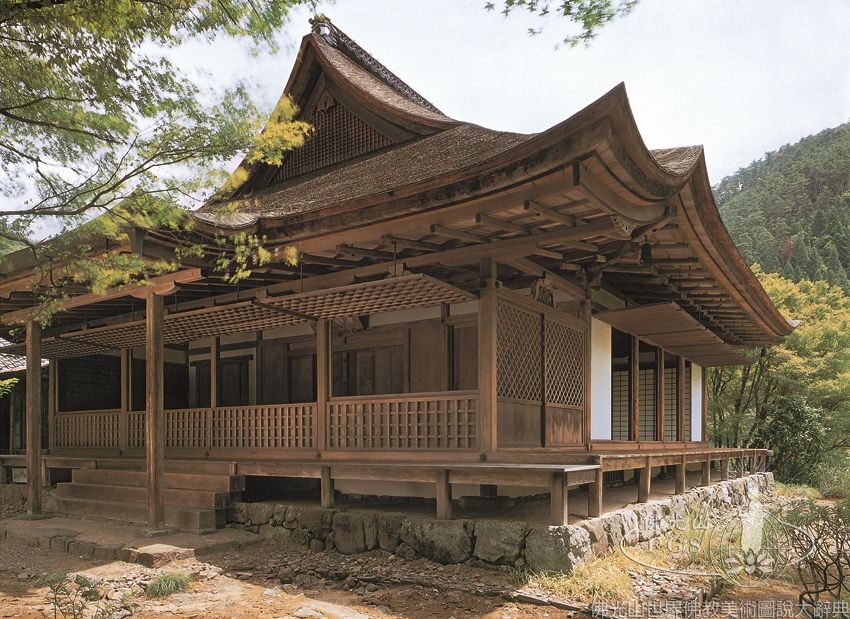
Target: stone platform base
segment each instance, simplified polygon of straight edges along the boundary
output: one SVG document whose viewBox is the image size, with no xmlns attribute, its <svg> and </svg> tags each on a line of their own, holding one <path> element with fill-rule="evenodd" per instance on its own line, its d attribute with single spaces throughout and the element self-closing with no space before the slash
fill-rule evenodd
<svg viewBox="0 0 850 619">
<path fill-rule="evenodd" d="M 332 550 L 345 554 L 352 554 L 379 549 L 407 558 L 426 557 L 446 564 L 463 562 L 473 558 L 488 563 L 570 573 L 575 566 L 595 556 L 604 556 L 624 544 L 635 545 L 666 533 L 689 512 L 700 510 L 710 519 L 735 506 L 745 507 L 760 494 L 770 494 L 773 489 L 773 473 L 762 473 L 695 488 L 684 494 L 631 506 L 571 525 L 556 527 L 530 527 L 528 523 L 497 520 L 438 520 L 391 512 L 351 509 L 326 509 L 319 507 L 266 502 L 258 503 L 234 503 L 227 516 L 231 526 L 252 531 L 269 540 L 281 540 L 306 546 L 315 551 Z"/>
</svg>

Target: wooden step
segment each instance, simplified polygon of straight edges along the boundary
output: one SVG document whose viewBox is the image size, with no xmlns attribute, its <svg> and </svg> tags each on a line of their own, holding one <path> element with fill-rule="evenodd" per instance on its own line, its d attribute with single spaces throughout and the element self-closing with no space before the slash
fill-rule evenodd
<svg viewBox="0 0 850 619">
<path fill-rule="evenodd" d="M 245 490 L 245 480 L 244 476 L 186 474 L 172 473 L 165 473 L 163 477 L 164 488 L 170 489 L 197 490 L 203 490 L 213 492 L 240 492 Z M 142 471 L 107 469 L 74 469 L 72 473 L 72 481 L 76 483 L 94 485 L 123 486 L 147 486 L 147 473 Z"/>
<path fill-rule="evenodd" d="M 56 511 L 63 513 L 84 516 L 93 516 L 101 518 L 131 523 L 145 524 L 147 519 L 147 505 L 143 503 L 123 503 L 112 501 L 103 501 L 57 496 L 56 501 Z M 166 526 L 192 531 L 206 531 L 216 529 L 220 519 L 223 527 L 224 510 L 196 509 L 166 506 L 164 515 Z"/>
<path fill-rule="evenodd" d="M 57 483 L 55 495 L 64 497 L 105 501 L 137 503 L 147 504 L 147 488 L 143 486 L 134 486 L 75 483 Z M 203 490 L 179 489 L 172 489 L 166 488 L 163 492 L 164 504 L 168 507 L 180 507 L 200 509 L 226 509 L 230 502 L 230 494 L 226 492 L 214 492 Z"/>
<path fill-rule="evenodd" d="M 230 475 L 231 462 L 224 461 L 190 460 L 181 460 L 165 459 L 165 469 L 166 473 L 213 475 Z M 146 467 L 145 459 L 112 458 L 96 459 L 97 469 L 127 470 L 144 471 Z"/>
</svg>

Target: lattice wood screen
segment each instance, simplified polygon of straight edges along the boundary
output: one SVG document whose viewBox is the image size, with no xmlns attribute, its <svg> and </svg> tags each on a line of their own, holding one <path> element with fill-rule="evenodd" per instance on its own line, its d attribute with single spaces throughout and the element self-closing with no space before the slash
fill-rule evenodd
<svg viewBox="0 0 850 619">
<path fill-rule="evenodd" d="M 535 401 L 542 401 L 542 336 L 540 315 L 517 307 L 512 304 L 499 302 L 497 306 L 497 396 L 507 398 Z"/>
<path fill-rule="evenodd" d="M 322 111 L 317 111 L 311 122 L 315 130 L 301 148 L 295 149 L 287 155 L 280 169 L 273 178 L 272 183 L 276 182 L 354 158 L 393 144 L 390 140 L 367 124 L 342 105 L 337 102 Z"/>
<path fill-rule="evenodd" d="M 629 418 L 630 406 L 630 396 L 629 373 L 627 370 L 612 371 L 612 440 L 629 440 L 630 436 Z"/>
<path fill-rule="evenodd" d="M 639 426 L 640 424 L 640 440 L 656 440 L 656 424 L 657 420 L 656 411 L 656 384 L 655 370 L 650 368 L 640 369 L 639 384 L 640 412 Z"/>
<path fill-rule="evenodd" d="M 584 331 L 550 319 L 546 317 L 544 324 L 545 380 L 546 402 L 564 404 L 579 408 L 584 406 L 585 353 L 585 335 Z"/>
<path fill-rule="evenodd" d="M 665 388 L 665 431 L 664 440 L 673 441 L 677 440 L 678 397 L 678 388 L 677 381 L 678 367 L 667 367 L 665 370 L 665 380 L 664 384 Z"/>
<path fill-rule="evenodd" d="M 692 411 L 691 386 L 691 367 L 688 363 L 685 368 L 684 385 L 683 393 L 684 399 L 684 441 L 692 441 L 691 427 Z"/>
</svg>

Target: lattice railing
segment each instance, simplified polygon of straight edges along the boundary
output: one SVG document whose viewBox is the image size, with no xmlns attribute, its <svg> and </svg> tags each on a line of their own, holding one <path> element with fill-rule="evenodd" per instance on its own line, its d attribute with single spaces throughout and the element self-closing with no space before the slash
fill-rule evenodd
<svg viewBox="0 0 850 619">
<path fill-rule="evenodd" d="M 55 416 L 54 446 L 58 448 L 105 448 L 118 447 L 120 435 L 119 428 L 119 411 L 111 411 L 60 413 Z"/>
<path fill-rule="evenodd" d="M 167 448 L 183 449 L 240 448 L 262 449 L 307 448 L 314 446 L 314 427 L 315 403 L 285 404 L 165 410 L 165 440 Z M 128 412 L 128 448 L 140 448 L 145 446 L 144 411 Z"/>
<path fill-rule="evenodd" d="M 213 448 L 251 448 L 255 449 L 274 448 L 308 448 L 314 446 L 314 419 L 316 406 L 313 402 L 299 404 L 267 405 L 232 407 L 221 407 L 214 410 L 212 443 Z"/>
<path fill-rule="evenodd" d="M 433 449 L 473 449 L 477 447 L 477 420 L 478 396 L 476 392 L 453 392 L 448 393 L 407 396 L 402 395 L 343 398 L 335 398 L 328 404 L 328 446 L 332 448 L 424 450 Z"/>
</svg>

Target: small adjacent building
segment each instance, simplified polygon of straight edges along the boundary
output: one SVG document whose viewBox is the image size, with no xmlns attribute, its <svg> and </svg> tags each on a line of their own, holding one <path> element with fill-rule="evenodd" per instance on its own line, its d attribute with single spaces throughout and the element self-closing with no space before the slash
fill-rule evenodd
<svg viewBox="0 0 850 619">
<path fill-rule="evenodd" d="M 191 528 L 220 526 L 229 495 L 244 487 L 244 476 L 318 479 L 323 505 L 333 505 L 334 491 L 435 495 L 439 517 L 451 517 L 452 498 L 465 493 L 551 492 L 551 521 L 565 523 L 569 488 L 588 486 L 588 515 L 600 513 L 606 475 L 640 470 L 639 497 L 644 501 L 661 466 L 676 472 L 676 489 L 683 492 L 687 467 L 701 467 L 707 484 L 715 461 L 726 477 L 730 460 L 763 458 L 765 452 L 711 448 L 706 426 L 706 369 L 749 361 L 742 350 L 776 343 L 793 328 L 776 309 L 734 245 L 713 200 L 701 146 L 649 150 L 640 137 L 623 84 L 545 132 L 527 135 L 497 131 L 448 117 L 326 19 L 305 36 L 284 92 L 314 129 L 304 146 L 289 153 L 280 165 L 242 163 L 243 183 L 230 195 L 193 213 L 194 231 L 182 238 L 169 231 L 129 231 L 127 244 L 96 251 L 137 252 L 150 259 L 173 258 L 181 244 L 206 244 L 207 255 L 185 259 L 176 272 L 98 295 L 76 289 L 49 326 L 32 321 L 40 290 L 52 284 L 23 251 L 7 257 L 2 266 L 0 320 L 11 343 L 2 353 L 28 355 L 33 378 L 41 358 L 48 358 L 46 440 L 27 454 L 29 470 L 73 469 L 73 481 L 56 489 L 58 510 Z M 236 284 L 215 269 L 217 236 L 263 236 L 273 259 Z M 27 322 L 27 336 L 8 334 L 10 324 Z M 36 493 L 41 475 L 28 475 Z"/>
</svg>

